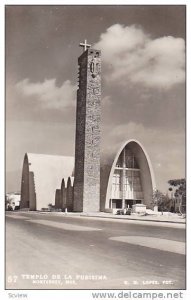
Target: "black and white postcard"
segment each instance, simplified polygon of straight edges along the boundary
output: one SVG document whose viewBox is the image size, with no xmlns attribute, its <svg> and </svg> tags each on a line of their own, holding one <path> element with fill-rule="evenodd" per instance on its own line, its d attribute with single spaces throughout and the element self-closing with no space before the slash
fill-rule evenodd
<svg viewBox="0 0 191 300">
<path fill-rule="evenodd" d="M 140 298 L 147 291 L 145 298 L 158 298 L 181 299 L 186 288 L 186 219 L 187 213 L 186 190 L 186 16 L 187 6 L 183 4 L 109 4 L 40 4 L 15 4 L 11 2 L 4 5 L 5 27 L 5 192 L 2 200 L 5 213 L 5 289 L 9 298 L 24 298 L 28 290 L 35 299 L 39 299 L 40 292 L 58 294 L 70 300 L 74 292 L 88 292 L 83 299 L 116 298 Z M 39 292 L 38 296 L 33 296 L 32 291 Z"/>
</svg>

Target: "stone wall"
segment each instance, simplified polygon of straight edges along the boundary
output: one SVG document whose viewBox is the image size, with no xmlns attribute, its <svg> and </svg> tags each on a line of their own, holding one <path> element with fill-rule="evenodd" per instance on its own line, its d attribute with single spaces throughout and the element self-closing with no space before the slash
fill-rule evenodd
<svg viewBox="0 0 191 300">
<path fill-rule="evenodd" d="M 81 55 L 78 60 L 79 66 L 79 88 L 77 92 L 77 101 L 76 124 L 76 137 L 75 160 L 75 172 L 74 195 L 74 211 L 100 211 L 100 134 L 101 98 L 101 52 L 93 49 L 89 49 Z"/>
</svg>

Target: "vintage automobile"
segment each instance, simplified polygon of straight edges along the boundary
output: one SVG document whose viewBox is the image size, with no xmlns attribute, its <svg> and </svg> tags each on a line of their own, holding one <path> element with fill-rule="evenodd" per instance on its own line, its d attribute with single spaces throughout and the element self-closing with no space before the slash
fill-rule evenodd
<svg viewBox="0 0 191 300">
<path fill-rule="evenodd" d="M 119 215 L 131 215 L 131 208 L 126 208 L 128 209 L 123 209 L 117 210 L 116 214 Z"/>
</svg>

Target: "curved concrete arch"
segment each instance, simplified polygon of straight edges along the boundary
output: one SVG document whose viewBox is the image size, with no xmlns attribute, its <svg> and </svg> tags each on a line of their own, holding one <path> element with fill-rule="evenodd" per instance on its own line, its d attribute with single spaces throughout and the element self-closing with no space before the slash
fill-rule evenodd
<svg viewBox="0 0 191 300">
<path fill-rule="evenodd" d="M 58 209 L 62 209 L 62 202 L 61 193 L 61 189 L 56 189 L 55 194 L 55 208 Z"/>
<path fill-rule="evenodd" d="M 67 180 L 67 184 L 66 187 L 68 187 L 68 185 L 72 186 L 73 188 L 74 184 L 74 176 L 69 176 Z"/>
<path fill-rule="evenodd" d="M 23 208 L 27 209 L 34 210 L 36 209 L 36 191 L 35 187 L 34 174 L 33 170 L 30 170 L 30 161 L 28 153 L 26 153 L 24 157 L 22 173 L 21 188 L 21 202 L 20 206 L 22 210 Z"/>
<path fill-rule="evenodd" d="M 21 198 L 20 207 L 21 209 L 25 208 L 29 208 L 29 170 L 28 157 L 27 152 L 24 156 L 22 171 L 21 186 Z"/>
<path fill-rule="evenodd" d="M 74 158 L 69 156 L 58 156 L 43 154 L 26 153 L 24 158 L 22 174 L 21 193 L 21 208 L 28 208 L 31 210 L 40 210 L 48 207 L 51 202 L 52 205 L 55 201 L 55 194 L 57 189 L 57 199 L 59 199 L 60 187 L 61 182 L 62 178 L 67 178 L 72 174 L 74 167 Z M 59 208 L 61 205 L 58 200 L 59 204 Z"/>
<path fill-rule="evenodd" d="M 66 186 L 65 182 L 67 178 L 63 178 L 61 184 L 61 190 L 65 188 Z"/>
<path fill-rule="evenodd" d="M 69 176 L 67 181 L 66 194 L 66 207 L 68 211 L 72 211 L 73 209 L 73 205 L 74 189 L 74 178 L 73 176 Z"/>
<path fill-rule="evenodd" d="M 132 151 L 136 158 L 140 167 L 141 173 L 141 178 L 143 187 L 144 201 L 143 203 L 149 207 L 150 207 L 153 190 L 155 187 L 155 179 L 153 170 L 150 159 L 145 149 L 141 143 L 134 139 L 130 139 L 128 140 L 122 144 L 118 151 L 113 154 L 113 158 L 110 159 L 109 163 L 108 163 L 104 166 L 102 166 L 102 169 L 101 180 L 105 181 L 105 184 L 103 181 L 103 187 L 101 193 L 101 210 L 108 209 L 109 207 L 109 201 L 111 197 L 112 180 L 116 164 L 122 151 L 127 147 Z M 105 192 L 104 194 L 104 190 L 105 188 Z"/>
<path fill-rule="evenodd" d="M 62 209 L 65 209 L 66 207 L 66 187 L 67 187 L 66 185 L 67 181 L 67 177 L 65 177 L 64 179 L 63 177 L 61 184 L 61 189 L 60 187 L 61 191 L 61 197 Z"/>
</svg>

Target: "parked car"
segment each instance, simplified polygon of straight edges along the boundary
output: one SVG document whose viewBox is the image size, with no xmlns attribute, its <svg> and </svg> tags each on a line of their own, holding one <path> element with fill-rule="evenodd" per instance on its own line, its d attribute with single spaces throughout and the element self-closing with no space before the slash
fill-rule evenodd
<svg viewBox="0 0 191 300">
<path fill-rule="evenodd" d="M 128 209 L 121 209 L 117 210 L 116 214 L 119 215 L 131 215 L 131 208 L 126 208 Z"/>
<path fill-rule="evenodd" d="M 116 215 L 124 215 L 124 210 L 120 209 L 121 210 L 117 210 Z"/>
</svg>

